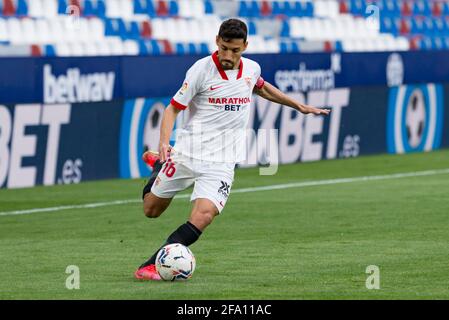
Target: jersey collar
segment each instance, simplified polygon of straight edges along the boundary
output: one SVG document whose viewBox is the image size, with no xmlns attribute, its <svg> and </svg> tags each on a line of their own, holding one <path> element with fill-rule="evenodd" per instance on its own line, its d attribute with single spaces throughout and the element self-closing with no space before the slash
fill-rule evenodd
<svg viewBox="0 0 449 320">
<path fill-rule="evenodd" d="M 223 80 L 229 80 L 226 73 L 222 67 L 218 59 L 218 51 L 217 51 L 212 54 L 212 58 Z M 239 70 L 238 74 L 237 75 L 237 80 L 241 78 L 243 70 L 243 64 L 242 59 L 240 59 Z"/>
</svg>

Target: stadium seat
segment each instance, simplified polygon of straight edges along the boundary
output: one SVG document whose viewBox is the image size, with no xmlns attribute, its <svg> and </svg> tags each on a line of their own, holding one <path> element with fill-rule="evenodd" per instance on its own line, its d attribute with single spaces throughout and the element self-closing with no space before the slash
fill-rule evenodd
<svg viewBox="0 0 449 320">
<path fill-rule="evenodd" d="M 17 6 L 16 15 L 20 17 L 21 16 L 27 16 L 28 14 L 28 3 L 24 0 L 17 0 Z"/>
<path fill-rule="evenodd" d="M 125 40 L 123 44 L 123 50 L 125 55 L 139 55 L 139 48 L 138 43 L 134 40 Z"/>
<path fill-rule="evenodd" d="M 386 50 L 429 49 L 442 50 L 446 48 L 446 39 L 449 35 L 449 1 L 425 0 L 313 0 L 241 0 L 229 1 L 207 0 L 0 0 L 0 44 L 7 45 L 30 45 L 38 44 L 39 50 L 35 47 L 33 53 L 40 51 L 43 55 L 47 55 L 46 45 L 54 45 L 54 55 L 84 52 L 88 55 L 127 52 L 134 54 L 204 53 L 215 47 L 214 40 L 223 18 L 227 16 L 240 16 L 247 24 L 253 52 L 296 52 L 295 45 L 304 52 L 338 50 L 366 50 L 375 51 Z M 367 5 L 376 4 L 380 10 L 379 25 L 373 24 L 366 17 Z M 80 6 L 82 16 L 78 19 L 68 20 L 66 10 L 71 5 Z M 106 41 L 109 37 L 121 39 L 121 47 L 115 51 L 109 48 L 110 42 Z M 81 44 L 79 46 L 57 47 L 59 43 Z"/>
<path fill-rule="evenodd" d="M 206 0 L 205 2 L 204 0 L 204 6 L 205 8 L 204 13 L 207 15 L 213 14 L 214 12 L 214 8 L 212 2 L 210 0 Z"/>
<path fill-rule="evenodd" d="M 0 42 L 5 43 L 5 42 L 9 42 L 8 33 L 5 19 L 1 17 L 0 18 Z"/>
<path fill-rule="evenodd" d="M 141 26 L 141 32 L 140 34 L 142 38 L 151 38 L 152 36 L 152 28 L 150 22 L 151 21 L 142 21 Z"/>
<path fill-rule="evenodd" d="M 48 44 L 46 45 L 44 45 L 43 51 L 45 56 L 47 56 L 51 57 L 56 56 L 56 50 L 54 46 L 55 45 Z"/>
<path fill-rule="evenodd" d="M 35 22 L 33 19 L 29 18 L 24 18 L 20 20 L 21 26 L 21 28 L 23 32 L 23 38 L 22 36 L 23 43 L 29 44 L 34 43 L 36 43 L 36 29 Z"/>
<path fill-rule="evenodd" d="M 16 8 L 13 0 L 3 0 L 3 15 L 6 16 L 14 16 L 16 13 Z"/>
<path fill-rule="evenodd" d="M 58 4 L 57 0 L 43 0 L 42 3 L 42 17 L 47 17 L 45 18 L 50 19 L 56 17 L 58 14 Z M 32 0 L 30 0 L 30 3 L 34 1 Z"/>
</svg>

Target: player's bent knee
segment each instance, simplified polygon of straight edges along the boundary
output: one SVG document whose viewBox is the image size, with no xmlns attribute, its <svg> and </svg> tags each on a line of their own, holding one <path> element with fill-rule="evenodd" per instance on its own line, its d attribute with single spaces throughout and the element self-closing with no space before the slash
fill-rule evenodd
<svg viewBox="0 0 449 320">
<path fill-rule="evenodd" d="M 191 216 L 190 222 L 195 225 L 198 229 L 203 230 L 209 225 L 211 224 L 213 220 L 216 215 L 216 212 L 212 211 L 194 211 Z"/>
<path fill-rule="evenodd" d="M 144 206 L 144 213 L 146 217 L 151 218 L 155 218 L 159 217 L 162 213 L 162 211 L 157 209 L 157 208 L 149 206 Z"/>
<path fill-rule="evenodd" d="M 159 198 L 154 195 L 151 193 L 147 194 L 146 194 L 144 198 L 143 209 L 145 216 L 149 218 L 156 218 L 160 216 L 167 208 L 171 202 L 171 198 Z"/>
</svg>

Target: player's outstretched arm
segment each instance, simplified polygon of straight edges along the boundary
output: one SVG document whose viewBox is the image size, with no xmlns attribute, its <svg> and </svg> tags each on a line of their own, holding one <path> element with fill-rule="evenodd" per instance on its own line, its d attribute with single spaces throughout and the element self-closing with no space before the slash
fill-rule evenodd
<svg viewBox="0 0 449 320">
<path fill-rule="evenodd" d="M 282 105 L 288 106 L 297 110 L 304 114 L 327 115 L 330 113 L 330 109 L 323 109 L 317 108 L 307 105 L 302 104 L 295 100 L 290 97 L 269 83 L 265 81 L 263 87 L 259 89 L 259 88 L 255 87 L 253 92 L 264 98 L 273 102 L 278 103 Z"/>
<path fill-rule="evenodd" d="M 164 112 L 161 123 L 160 131 L 159 154 L 161 163 L 162 162 L 166 161 L 169 155 L 171 147 L 169 143 L 170 139 L 173 129 L 175 121 L 177 116 L 181 110 L 176 108 L 170 103 Z"/>
</svg>

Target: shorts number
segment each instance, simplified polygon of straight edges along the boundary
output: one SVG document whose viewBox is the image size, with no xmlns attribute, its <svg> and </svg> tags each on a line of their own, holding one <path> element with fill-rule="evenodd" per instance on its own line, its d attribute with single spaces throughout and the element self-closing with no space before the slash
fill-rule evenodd
<svg viewBox="0 0 449 320">
<path fill-rule="evenodd" d="M 175 164 L 173 162 L 167 161 L 166 165 L 165 165 L 163 170 L 162 172 L 166 174 L 166 176 L 170 178 L 174 175 L 176 171 Z"/>
</svg>

